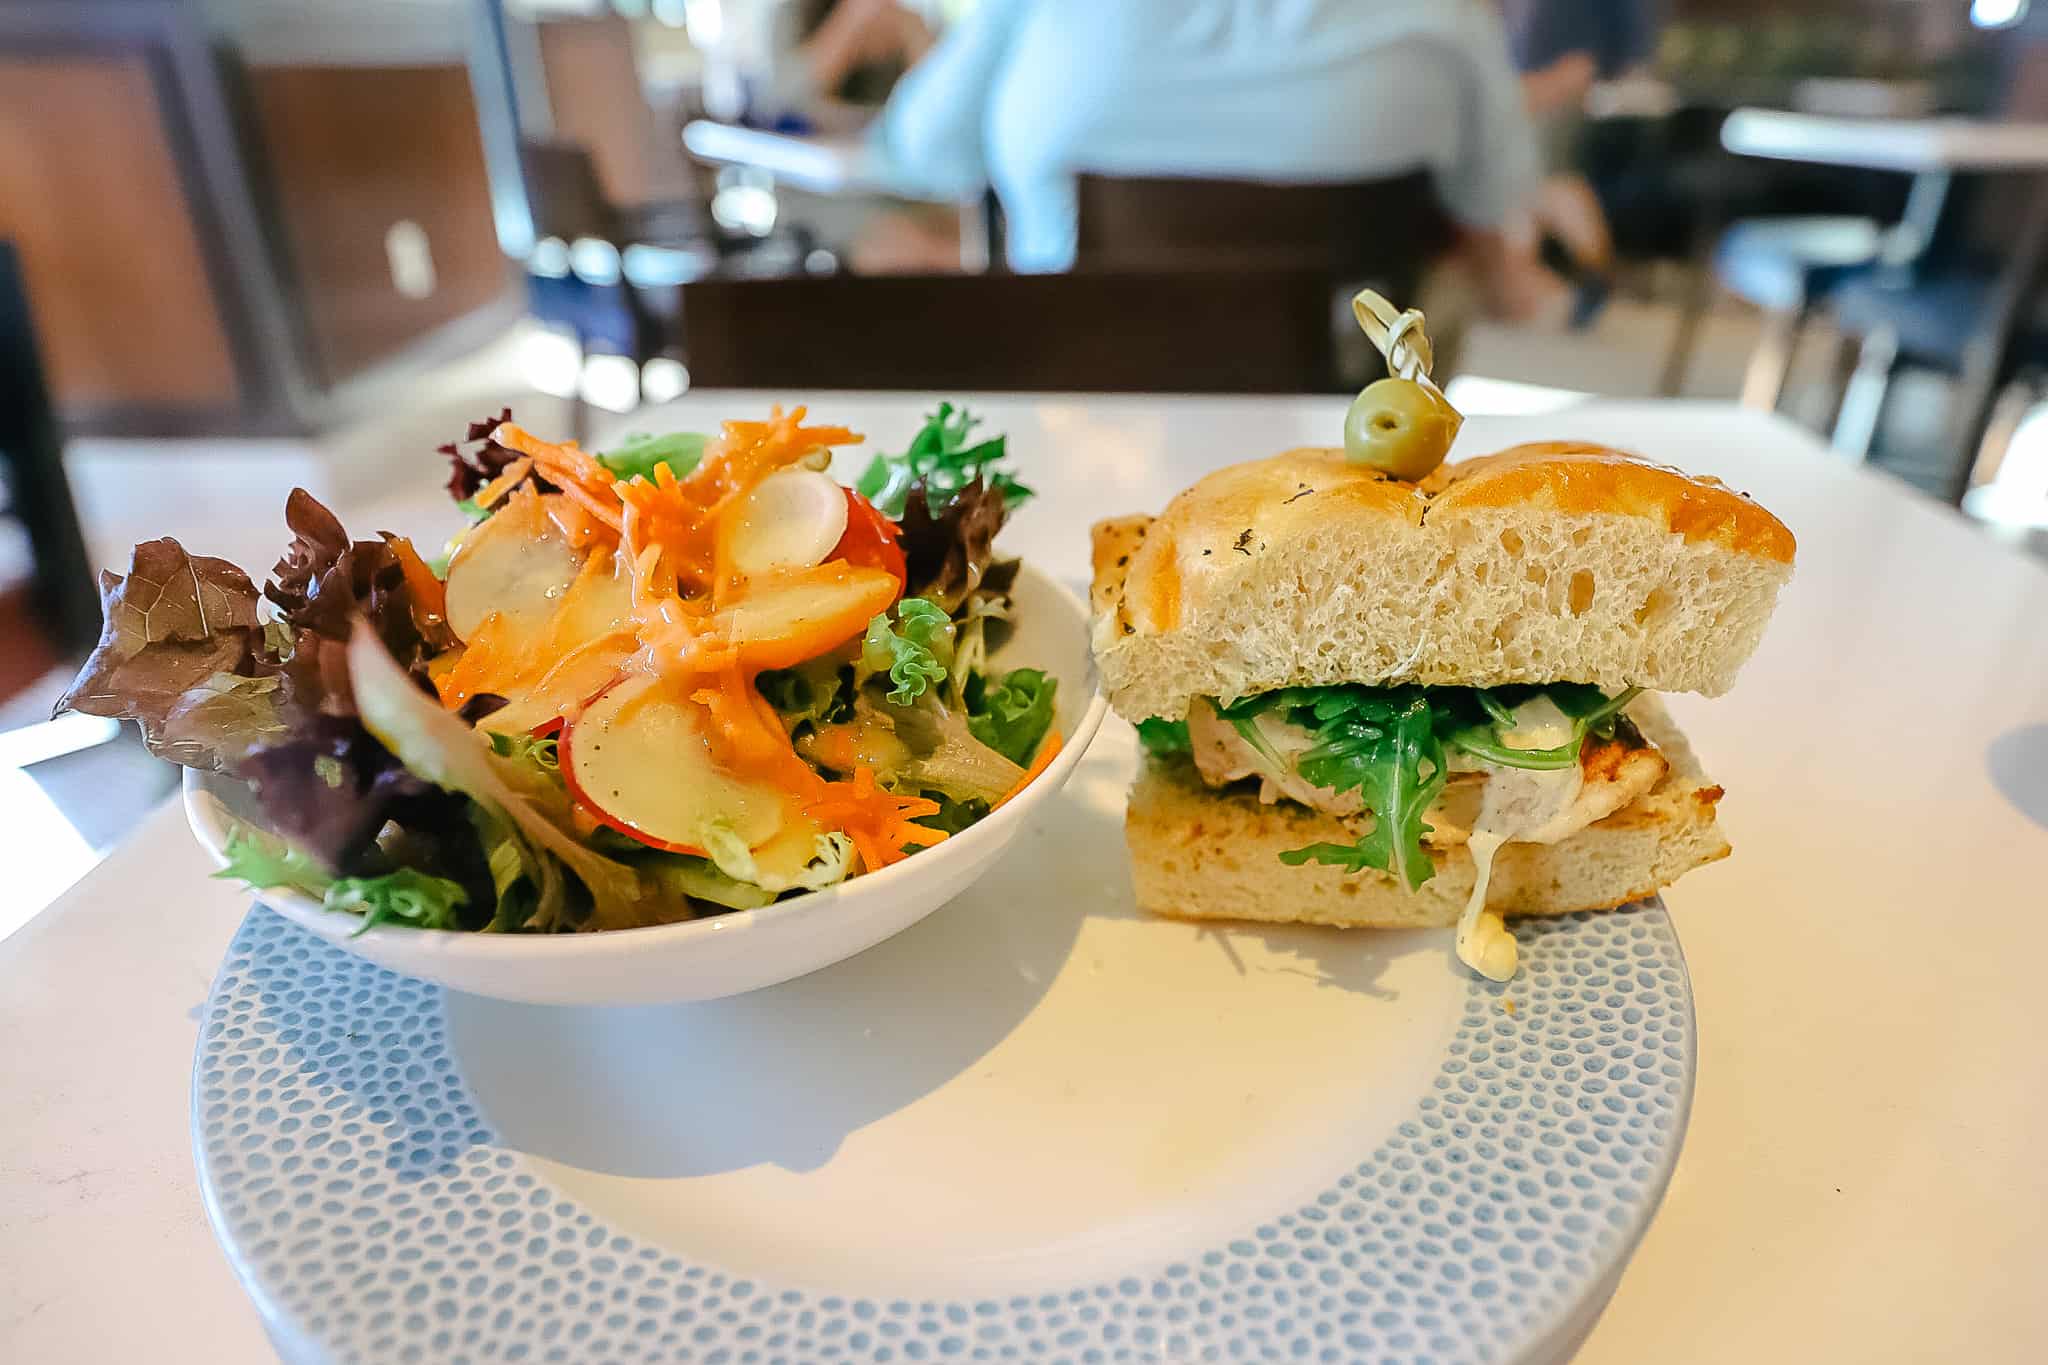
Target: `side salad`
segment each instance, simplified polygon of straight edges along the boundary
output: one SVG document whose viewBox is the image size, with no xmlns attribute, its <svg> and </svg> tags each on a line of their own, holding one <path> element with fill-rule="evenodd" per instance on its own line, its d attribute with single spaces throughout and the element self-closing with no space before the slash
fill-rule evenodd
<svg viewBox="0 0 2048 1365">
<path fill-rule="evenodd" d="M 992 549 L 1008 514 L 1032 493 L 1007 471 L 1004 438 L 974 439 L 971 414 L 942 403 L 903 453 L 876 455 L 852 489 L 827 474 L 833 449 L 862 439 L 843 427 L 806 425 L 804 408 L 700 433 L 638 437 L 601 454 L 540 439 L 501 413 L 447 446 L 450 494 L 470 523 L 432 563 L 402 536 L 352 541 L 333 514 L 301 489 L 286 504 L 292 541 L 260 592 L 244 571 L 164 538 L 137 546 L 127 575 L 103 574 L 105 633 L 59 708 L 134 720 L 160 757 L 247 781 L 267 827 L 238 826 L 222 873 L 258 889 L 290 887 L 373 924 L 494 932 L 590 931 L 651 925 L 767 903 L 885 867 L 978 821 L 1028 783 L 1058 752 L 1054 679 L 1035 668 L 994 669 L 989 658 L 1009 628 L 1017 563 Z"/>
</svg>

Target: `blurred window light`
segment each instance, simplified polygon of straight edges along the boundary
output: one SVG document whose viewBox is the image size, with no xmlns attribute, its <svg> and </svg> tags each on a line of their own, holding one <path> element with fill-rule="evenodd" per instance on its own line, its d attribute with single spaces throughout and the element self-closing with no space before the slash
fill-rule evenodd
<svg viewBox="0 0 2048 1365">
<path fill-rule="evenodd" d="M 2030 0 L 1973 0 L 1971 8 L 1971 21 L 1976 27 L 1984 29 L 1995 29 L 2013 26 L 2025 18 L 2030 6 Z"/>
<path fill-rule="evenodd" d="M 758 185 L 737 183 L 719 188 L 711 202 L 711 212 L 714 220 L 729 231 L 742 232 L 755 237 L 765 237 L 773 231 L 779 206 L 772 190 Z"/>
<path fill-rule="evenodd" d="M 570 255 L 568 245 L 559 237 L 549 236 L 541 239 L 536 243 L 527 261 L 527 268 L 530 273 L 547 278 L 565 278 L 570 272 Z"/>
<path fill-rule="evenodd" d="M 680 247 L 670 247 L 639 243 L 628 245 L 621 254 L 624 279 L 638 287 L 647 288 L 688 283 L 710 274 L 719 263 L 715 246 L 707 242 Z"/>
<path fill-rule="evenodd" d="M 659 404 L 672 401 L 688 391 L 690 380 L 686 367 L 675 359 L 657 357 L 647 361 L 641 371 L 641 394 L 646 402 Z"/>
<path fill-rule="evenodd" d="M 581 351 L 574 337 L 543 328 L 535 328 L 521 336 L 518 347 L 520 369 L 528 384 L 537 390 L 555 397 L 572 398 L 576 396 L 581 362 Z"/>
<path fill-rule="evenodd" d="M 385 234 L 385 246 L 388 265 L 395 289 L 403 297 L 416 300 L 431 297 L 436 287 L 437 277 L 427 233 L 417 221 L 402 219 L 392 224 Z"/>
<path fill-rule="evenodd" d="M 614 244 L 601 238 L 582 237 L 575 240 L 568 248 L 568 259 L 571 270 L 577 278 L 591 284 L 610 285 L 618 283 L 622 273 L 622 264 L 619 250 Z"/>
<path fill-rule="evenodd" d="M 2012 527 L 2048 528 L 2048 408 L 2034 407 L 2013 432 L 1990 482 L 1969 492 L 1965 500 L 1965 509 L 1981 520 Z"/>
<path fill-rule="evenodd" d="M 1591 396 L 1584 392 L 1529 383 L 1470 375 L 1458 375 L 1446 386 L 1445 397 L 1463 414 L 1469 416 L 1524 416 L 1556 413 L 1584 402 Z"/>
<path fill-rule="evenodd" d="M 586 357 L 581 374 L 581 393 L 586 402 L 611 412 L 624 413 L 632 411 L 640 402 L 640 368 L 632 358 L 619 355 L 597 354 Z"/>
<path fill-rule="evenodd" d="M 721 0 L 684 0 L 685 22 L 689 39 L 698 48 L 708 50 L 717 48 L 724 37 L 724 16 Z"/>
<path fill-rule="evenodd" d="M 8 895 L 0 901 L 0 939 L 4 939 L 29 922 L 95 866 L 100 857 L 33 778 L 18 769 L 0 767 L 0 857 L 9 869 Z"/>
<path fill-rule="evenodd" d="M 44 721 L 0 732 L 0 770 L 22 768 L 51 759 L 82 751 L 111 741 L 121 732 L 118 720 L 72 712 Z"/>
</svg>

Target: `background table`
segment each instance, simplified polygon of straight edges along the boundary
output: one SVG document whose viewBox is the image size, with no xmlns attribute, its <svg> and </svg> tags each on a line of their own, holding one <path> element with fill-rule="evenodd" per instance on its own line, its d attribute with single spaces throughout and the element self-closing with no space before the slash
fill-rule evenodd
<svg viewBox="0 0 2048 1365">
<path fill-rule="evenodd" d="M 2048 169 L 2048 124 L 1950 117 L 1915 119 L 1808 114 L 1746 107 L 1731 113 L 1722 128 L 1723 145 L 1734 153 L 1778 159 L 1848 165 L 1905 172 Z"/>
<path fill-rule="evenodd" d="M 819 194 L 902 195 L 902 191 L 886 182 L 864 136 L 857 132 L 797 134 L 755 129 L 713 120 L 695 120 L 685 125 L 681 137 L 687 151 L 709 163 L 749 167 L 766 173 L 774 179 Z M 971 274 L 989 270 L 996 250 L 988 195 L 982 194 L 956 202 L 960 215 L 961 268 Z"/>
<path fill-rule="evenodd" d="M 1947 251 L 1934 245 L 1956 176 L 2019 175 L 2032 179 L 2020 232 L 2002 252 L 1988 318 L 1979 321 L 1976 339 L 1961 359 L 1947 442 L 1965 466 L 1954 478 L 1953 495 L 1959 498 L 1987 423 L 2004 346 L 2025 310 L 2034 307 L 2048 241 L 2048 123 L 1946 117 L 1918 119 L 1829 116 L 1744 108 L 1731 114 L 1721 129 L 1724 148 L 1741 155 L 1905 172 L 1914 177 L 1900 221 L 1887 230 L 1878 263 L 1901 277 Z M 1836 445 L 1846 453 L 1867 452 L 1883 401 L 1884 382 L 1857 378 L 1845 390 L 1836 424 Z"/>
<path fill-rule="evenodd" d="M 1729 793 L 1720 811 L 1737 856 L 1691 875 L 1667 896 L 1693 971 L 1701 1042 L 1698 1086 L 1686 1145 L 1664 1205 L 1578 1358 L 1584 1362 L 2036 1360 L 2048 1335 L 2048 1251 L 2038 1231 L 2048 1195 L 2036 925 L 2048 887 L 2048 574 L 1880 476 L 1836 463 L 1791 424 L 1716 404 L 1594 405 L 1535 419 L 1473 419 L 1460 439 L 1467 454 L 1534 436 L 1606 439 L 1751 490 L 1799 534 L 1799 568 L 1760 651 L 1728 698 L 1676 697 L 1674 710 Z M 0 947 L 0 1096 L 0 1360 L 235 1365 L 267 1357 L 260 1329 L 207 1230 L 191 1167 L 187 1082 L 200 1001 L 247 898 L 217 881 L 168 808 L 66 898 Z M 1010 439 L 1040 497 L 1021 512 L 1006 541 L 1069 579 L 1084 573 L 1087 523 L 1109 513 L 1152 508 L 1205 468 L 1303 442 L 1330 442 L 1341 428 L 1343 400 L 1045 399 L 976 402 Z M 917 423 L 913 402 L 820 396 L 812 410 L 898 445 Z M 424 482 L 413 494 L 351 514 L 350 524 L 426 532 L 451 520 Z M 630 426 L 655 430 L 757 411 L 777 395 L 695 395 L 671 413 L 634 414 Z"/>
</svg>

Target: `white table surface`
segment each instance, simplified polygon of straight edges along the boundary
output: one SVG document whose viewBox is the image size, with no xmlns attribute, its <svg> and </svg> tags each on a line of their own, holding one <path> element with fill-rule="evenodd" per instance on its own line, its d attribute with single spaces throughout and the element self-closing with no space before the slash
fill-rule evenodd
<svg viewBox="0 0 2048 1365">
<path fill-rule="evenodd" d="M 823 134 L 791 134 L 750 128 L 701 118 L 687 123 L 682 130 L 683 145 L 692 154 L 714 163 L 750 166 L 770 172 L 779 180 L 819 193 L 879 192 L 886 188 L 876 172 L 864 138 L 857 133 Z"/>
<path fill-rule="evenodd" d="M 2026 170 L 2048 168 L 2048 124 L 1950 117 L 1920 118 L 1860 117 L 1812 114 L 1756 108 L 1737 109 L 1724 122 L 1721 135 L 1724 148 L 1735 153 L 1766 158 L 1854 166 L 1911 173 L 1954 171 Z"/>
<path fill-rule="evenodd" d="M 1732 482 L 1770 505 L 1800 536 L 1799 569 L 1758 654 L 1727 698 L 1677 697 L 1674 708 L 1728 793 L 1720 812 L 1737 855 L 1691 875 L 1666 895 L 1690 961 L 1699 1017 L 1700 1073 L 1688 1138 L 1665 1204 L 1578 1357 L 1582 1362 L 2038 1360 L 2048 1335 L 2048 1245 L 2039 1232 L 2048 1201 L 2048 1097 L 2033 930 L 2048 896 L 2048 574 L 1874 472 L 1842 466 L 1793 425 L 1719 405 L 1630 404 L 1467 423 L 1460 450 L 1475 454 L 1527 436 L 1602 438 Z M 230 1365 L 267 1359 L 266 1341 L 208 1232 L 193 1178 L 186 1092 L 199 1003 L 247 898 L 212 880 L 174 810 L 163 810 L 61 902 L 0 946 L 0 1268 L 0 1360 Z M 1041 491 L 1005 540 L 1072 579 L 1085 572 L 1086 524 L 1097 515 L 1148 508 L 1212 465 L 1337 435 L 1342 400 L 994 399 L 984 405 Z M 895 444 L 915 426 L 915 399 L 822 398 L 812 410 Z M 416 494 L 356 514 L 350 525 L 423 531 L 448 525 L 424 471 Z M 763 397 L 697 395 L 677 405 L 676 426 L 759 410 Z M 663 430 L 669 415 L 640 413 L 623 425 Z"/>
</svg>

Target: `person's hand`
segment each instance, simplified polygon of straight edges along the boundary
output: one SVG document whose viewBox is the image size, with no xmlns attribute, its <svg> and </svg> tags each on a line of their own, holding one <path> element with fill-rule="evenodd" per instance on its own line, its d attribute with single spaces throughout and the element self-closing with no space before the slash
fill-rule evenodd
<svg viewBox="0 0 2048 1365">
<path fill-rule="evenodd" d="M 901 61 L 908 66 L 923 56 L 935 39 L 921 17 L 894 0 L 841 0 L 805 44 L 815 84 L 819 90 L 835 90 L 855 68 L 870 63 Z"/>
</svg>

